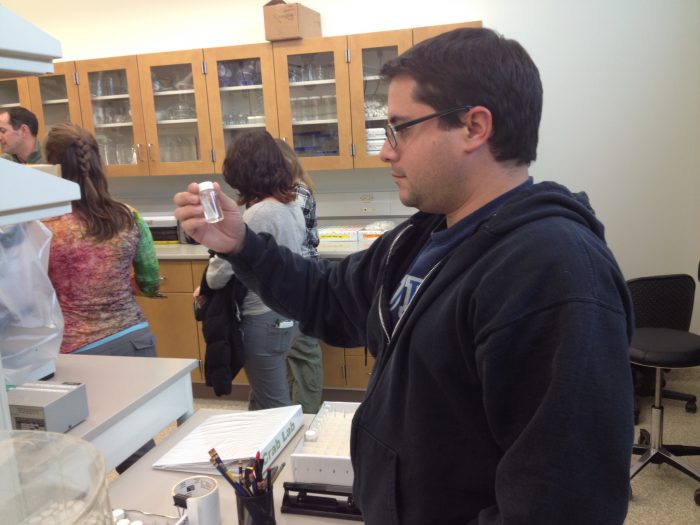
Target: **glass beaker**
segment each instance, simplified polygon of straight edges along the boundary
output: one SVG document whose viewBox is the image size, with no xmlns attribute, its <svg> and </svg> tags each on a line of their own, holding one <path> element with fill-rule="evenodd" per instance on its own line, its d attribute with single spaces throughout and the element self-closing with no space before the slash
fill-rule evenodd
<svg viewBox="0 0 700 525">
<path fill-rule="evenodd" d="M 0 476 L 3 488 L 0 492 L 0 514 L 4 523 L 54 523 L 64 525 L 87 523 L 109 525 L 113 523 L 111 507 L 107 495 L 104 460 L 95 446 L 84 440 L 68 435 L 51 432 L 27 431 L 0 431 Z"/>
</svg>

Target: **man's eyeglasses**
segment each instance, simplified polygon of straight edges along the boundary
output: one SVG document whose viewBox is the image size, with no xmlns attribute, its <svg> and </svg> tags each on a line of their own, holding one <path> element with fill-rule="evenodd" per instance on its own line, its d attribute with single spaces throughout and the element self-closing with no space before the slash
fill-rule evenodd
<svg viewBox="0 0 700 525">
<path fill-rule="evenodd" d="M 395 126 L 388 124 L 385 127 L 386 138 L 390 145 L 395 149 L 398 145 L 396 133 L 415 125 L 434 118 L 443 117 L 457 112 L 470 110 L 473 106 L 469 105 L 465 105 L 440 111 L 405 122 Z"/>
</svg>

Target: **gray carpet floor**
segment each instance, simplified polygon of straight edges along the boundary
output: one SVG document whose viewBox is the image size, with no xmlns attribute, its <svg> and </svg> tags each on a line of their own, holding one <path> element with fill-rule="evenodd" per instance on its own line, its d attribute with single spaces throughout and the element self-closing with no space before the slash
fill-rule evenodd
<svg viewBox="0 0 700 525">
<path fill-rule="evenodd" d="M 652 465 L 645 467 L 632 481 L 633 495 L 625 525 L 700 525 L 700 507 L 694 503 L 694 491 L 700 487 L 700 483 L 668 465 Z M 693 414 L 685 413 L 683 401 L 665 400 L 664 431 L 664 442 L 669 443 L 700 446 L 700 412 Z M 667 375 L 667 388 L 700 396 L 700 368 L 676 370 Z M 205 399 L 195 398 L 195 408 L 228 409 L 245 410 L 248 402 L 217 399 Z M 636 438 L 640 428 L 650 429 L 650 407 L 652 398 L 641 398 L 639 402 L 640 414 L 639 424 L 636 428 Z M 683 458 L 694 467 L 700 470 L 700 456 L 687 456 Z M 158 443 L 175 428 L 174 423 L 155 438 Z M 108 476 L 108 480 L 114 479 L 117 474 L 113 471 Z M 631 462 L 636 461 L 639 456 L 632 456 Z"/>
</svg>

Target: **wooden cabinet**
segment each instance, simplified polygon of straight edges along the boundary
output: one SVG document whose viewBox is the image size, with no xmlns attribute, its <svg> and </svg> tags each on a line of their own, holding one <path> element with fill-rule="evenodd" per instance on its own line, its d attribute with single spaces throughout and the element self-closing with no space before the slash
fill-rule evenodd
<svg viewBox="0 0 700 525">
<path fill-rule="evenodd" d="M 38 137 L 45 137 L 50 127 L 56 123 L 69 122 L 82 125 L 82 121 L 79 98 L 75 62 L 54 62 L 54 73 L 28 78 L 28 85 L 31 104 L 31 109 L 37 117 L 39 124 Z"/>
<path fill-rule="evenodd" d="M 109 176 L 199 174 L 213 173 L 214 168 L 205 81 L 203 71 L 203 50 L 186 51 L 111 58 L 75 62 L 80 81 L 79 89 L 83 126 L 95 133 Z"/>
<path fill-rule="evenodd" d="M 160 357 L 193 358 L 201 361 L 200 349 L 197 324 L 194 318 L 193 309 L 193 271 L 190 261 L 166 261 L 160 260 L 161 286 L 160 290 L 162 297 L 153 298 L 138 296 L 137 301 L 143 310 L 149 323 L 150 328 L 156 338 L 156 353 Z M 198 382 L 203 381 L 201 366 L 192 372 L 192 380 Z"/>
<path fill-rule="evenodd" d="M 352 124 L 352 133 L 354 149 L 354 168 L 382 167 L 387 165 L 379 158 L 379 151 L 383 145 L 385 138 L 384 127 L 387 121 L 388 84 L 380 75 L 381 68 L 388 61 L 394 58 L 412 46 L 412 30 L 399 30 L 384 32 L 352 35 L 348 36 L 350 89 Z"/>
<path fill-rule="evenodd" d="M 97 139 L 108 176 L 136 176 L 149 174 L 148 150 L 151 146 L 146 139 L 140 91 L 138 65 L 136 56 L 126 56 L 75 62 L 79 81 L 78 86 L 83 127 L 93 133 Z"/>
<path fill-rule="evenodd" d="M 305 169 L 310 170 L 353 168 L 349 84 L 349 76 L 346 57 L 347 37 L 343 37 L 320 38 L 275 42 L 273 46 L 280 136 L 293 146 Z"/>
<path fill-rule="evenodd" d="M 277 102 L 275 88 L 272 44 L 260 44 L 204 49 L 204 57 L 207 73 L 206 77 L 209 111 L 215 160 L 216 173 L 221 173 L 226 151 L 234 137 L 244 131 L 251 129 L 266 129 L 273 136 L 278 136 Z"/>
<path fill-rule="evenodd" d="M 31 110 L 30 104 L 31 106 L 28 83 L 28 78 L 18 78 L 14 79 L 4 79 L 0 80 L 0 109 L 7 109 L 12 107 L 21 106 Z"/>
<path fill-rule="evenodd" d="M 339 388 L 366 389 L 368 385 L 370 376 L 374 363 L 374 358 L 368 354 L 365 365 L 365 347 L 343 348 L 334 346 L 321 342 L 321 346 L 323 354 L 324 378 L 324 388 Z"/>
<path fill-rule="evenodd" d="M 141 94 L 147 143 L 147 160 L 150 175 L 208 174 L 213 172 L 212 146 L 203 63 L 203 50 L 185 51 L 139 55 L 138 61 Z"/>
<path fill-rule="evenodd" d="M 264 128 L 292 144 L 306 170 L 325 170 L 384 167 L 378 153 L 384 142 L 388 85 L 379 75 L 382 65 L 420 41 L 458 27 L 482 27 L 477 21 L 393 31 L 149 54 L 55 64 L 55 74 L 29 79 L 0 80 L 0 108 L 23 104 L 39 116 L 42 137 L 50 124 L 67 120 L 80 123 L 96 135 L 108 176 L 204 174 L 220 173 L 227 148 L 236 135 L 247 129 Z M 79 85 L 69 81 L 74 71 Z"/>
</svg>

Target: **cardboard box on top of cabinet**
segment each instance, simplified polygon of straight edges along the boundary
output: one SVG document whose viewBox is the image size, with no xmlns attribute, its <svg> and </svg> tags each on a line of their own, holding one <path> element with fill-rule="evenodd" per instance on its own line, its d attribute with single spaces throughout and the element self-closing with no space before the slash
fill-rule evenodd
<svg viewBox="0 0 700 525">
<path fill-rule="evenodd" d="M 264 13 L 265 38 L 269 41 L 296 39 L 321 36 L 321 25 L 319 13 L 298 3 L 286 3 L 282 0 L 272 0 L 263 6 Z"/>
</svg>

